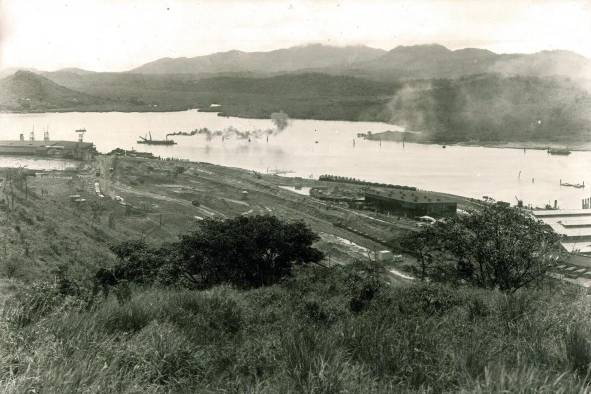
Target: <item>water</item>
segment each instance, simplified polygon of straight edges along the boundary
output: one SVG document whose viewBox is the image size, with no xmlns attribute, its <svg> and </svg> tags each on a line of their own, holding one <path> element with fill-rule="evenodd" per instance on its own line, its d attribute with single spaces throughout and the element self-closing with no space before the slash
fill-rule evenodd
<svg viewBox="0 0 591 394">
<path fill-rule="evenodd" d="M 293 171 L 292 176 L 315 177 L 327 173 L 381 182 L 416 186 L 422 189 L 439 191 L 479 198 L 485 195 L 514 203 L 516 197 L 534 205 L 553 204 L 556 199 L 561 208 L 581 208 L 581 198 L 591 197 L 591 152 L 574 152 L 569 156 L 550 156 L 545 151 L 472 147 L 449 146 L 445 149 L 438 145 L 407 144 L 370 141 L 355 138 L 357 133 L 371 131 L 376 132 L 400 129 L 395 126 L 382 123 L 300 120 L 292 120 L 290 126 L 279 135 L 266 138 L 243 140 L 215 138 L 209 142 L 204 136 L 172 136 L 179 144 L 174 146 L 149 146 L 136 144 L 138 137 L 151 131 L 154 139 L 164 138 L 166 133 L 205 127 L 215 130 L 233 126 L 241 130 L 265 129 L 273 127 L 271 120 L 225 117 L 191 110 L 182 112 L 162 113 L 54 113 L 32 114 L 0 114 L 0 139 L 16 139 L 21 131 L 27 134 L 35 124 L 38 137 L 42 136 L 42 130 L 48 126 L 52 139 L 76 139 L 74 129 L 85 128 L 89 131 L 84 139 L 94 142 L 99 151 L 107 152 L 117 147 L 148 151 L 160 156 L 182 158 L 256 170 L 263 172 L 279 169 Z M 559 186 L 560 179 L 564 182 L 587 184 L 585 190 Z"/>
</svg>

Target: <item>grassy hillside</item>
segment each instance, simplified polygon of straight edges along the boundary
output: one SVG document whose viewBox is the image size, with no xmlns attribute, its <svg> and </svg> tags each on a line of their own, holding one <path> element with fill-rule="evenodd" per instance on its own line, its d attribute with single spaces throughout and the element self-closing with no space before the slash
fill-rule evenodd
<svg viewBox="0 0 591 394">
<path fill-rule="evenodd" d="M 578 393 L 587 389 L 584 370 L 591 356 L 587 342 L 589 300 L 572 289 L 558 287 L 507 295 L 495 291 L 417 284 L 394 288 L 372 279 L 375 272 L 356 267 L 306 268 L 284 284 L 253 290 L 240 290 L 220 286 L 206 291 L 189 291 L 170 288 L 134 288 L 119 292 L 89 309 L 71 291 L 65 295 L 60 284 L 31 288 L 7 305 L 4 316 L 8 319 L 0 334 L 1 381 L 5 392 L 120 393 L 216 392 L 301 393 L 475 392 L 479 393 L 512 392 Z M 375 292 L 360 308 L 351 308 L 368 288 Z"/>
<path fill-rule="evenodd" d="M 564 283 L 543 280 L 513 293 L 481 289 L 466 285 L 438 284 L 395 278 L 387 268 L 358 254 L 361 264 L 338 256 L 346 253 L 347 243 L 335 243 L 325 250 L 333 256 L 321 265 L 297 266 L 292 275 L 265 287 L 215 285 L 202 291 L 183 282 L 137 281 L 122 278 L 106 292 L 92 285 L 97 269 L 117 265 L 134 268 L 134 260 L 118 260 L 110 247 L 127 239 L 141 239 L 156 248 L 194 227 L 196 216 L 240 217 L 271 212 L 279 217 L 304 219 L 316 233 L 333 234 L 363 244 L 362 240 L 332 224 L 344 213 L 276 186 L 292 180 L 200 163 L 103 156 L 74 173 L 54 173 L 44 177 L 29 177 L 26 183 L 19 172 L 4 171 L 0 207 L 0 391 L 6 393 L 192 393 L 237 392 L 268 393 L 513 392 L 580 393 L 589 388 L 588 369 L 591 364 L 591 325 L 588 318 L 591 304 L 584 291 Z M 230 239 L 207 237 L 210 246 L 222 241 L 228 265 L 242 267 L 245 256 L 225 246 Z M 93 191 L 96 180 L 106 196 L 121 195 L 130 209 L 111 198 L 99 199 Z M 149 271 L 141 269 L 132 272 L 143 276 L 173 277 L 168 270 Z M 68 197 L 76 192 L 88 200 L 79 206 Z M 241 247 L 249 249 L 249 233 L 241 232 Z M 257 250 L 265 250 L 264 239 L 252 236 Z M 175 252 L 161 258 L 175 262 Z M 326 237 L 314 247 L 326 248 Z M 152 259 L 140 251 L 140 262 Z M 239 196 L 244 189 L 249 191 L 246 201 Z M 383 233 L 395 236 L 390 225 Z M 350 221 L 361 226 L 364 217 Z"/>
</svg>

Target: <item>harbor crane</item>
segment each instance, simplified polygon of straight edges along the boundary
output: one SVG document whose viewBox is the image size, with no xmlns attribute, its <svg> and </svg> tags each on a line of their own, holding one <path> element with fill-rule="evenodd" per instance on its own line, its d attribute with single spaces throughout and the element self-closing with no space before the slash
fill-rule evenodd
<svg viewBox="0 0 591 394">
<path fill-rule="evenodd" d="M 74 131 L 77 133 L 78 133 L 78 142 L 83 142 L 83 138 L 84 134 L 88 131 L 85 129 L 78 129 Z"/>
</svg>

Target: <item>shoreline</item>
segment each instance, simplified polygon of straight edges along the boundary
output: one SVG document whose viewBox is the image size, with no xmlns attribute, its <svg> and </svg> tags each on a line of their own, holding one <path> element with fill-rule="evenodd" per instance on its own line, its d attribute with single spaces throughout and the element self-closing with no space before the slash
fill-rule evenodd
<svg viewBox="0 0 591 394">
<path fill-rule="evenodd" d="M 585 143 L 578 143 L 571 146 L 567 144 L 560 144 L 555 142 L 551 143 L 543 144 L 540 142 L 516 142 L 494 143 L 481 143 L 459 142 L 446 145 L 451 146 L 481 147 L 489 148 L 508 149 L 544 150 L 550 148 L 566 148 L 571 151 L 575 151 L 586 152 L 591 151 L 591 142 Z"/>
<path fill-rule="evenodd" d="M 504 149 L 520 149 L 543 150 L 550 148 L 566 148 L 572 151 L 587 152 L 591 151 L 591 141 L 587 142 L 575 142 L 567 143 L 536 141 L 514 141 L 492 142 L 477 142 L 465 141 L 445 143 L 425 140 L 415 140 L 406 142 L 427 145 L 477 147 Z M 203 113 L 212 113 L 222 117 L 232 117 L 242 119 L 256 119 L 265 120 L 265 118 L 253 117 L 241 115 L 228 114 L 222 111 L 205 108 L 194 107 L 190 108 L 168 108 L 162 107 L 158 109 L 150 108 L 136 108 L 128 110 L 122 109 L 105 109 L 101 110 L 83 109 L 61 109 L 50 111 L 11 111 L 1 110 L 0 115 L 5 114 L 45 114 L 88 113 L 111 113 L 115 112 L 126 113 L 158 113 L 191 111 L 196 110 Z M 356 120 L 334 119 L 296 118 L 294 117 L 289 120 L 336 121 L 363 123 L 389 123 L 377 120 Z M 370 141 L 395 142 L 402 142 L 401 140 L 388 138 L 381 139 L 376 137 L 387 132 L 380 132 L 373 134 L 374 138 L 363 138 Z M 391 131 L 396 134 L 409 133 L 418 133 L 398 130 Z M 394 127 L 401 127 L 394 124 L 390 125 Z"/>
</svg>

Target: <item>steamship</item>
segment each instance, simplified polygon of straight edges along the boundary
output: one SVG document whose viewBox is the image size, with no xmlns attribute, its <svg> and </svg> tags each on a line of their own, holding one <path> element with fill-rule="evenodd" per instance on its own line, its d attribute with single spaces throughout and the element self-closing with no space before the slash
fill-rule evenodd
<svg viewBox="0 0 591 394">
<path fill-rule="evenodd" d="M 167 135 L 165 139 L 166 140 L 156 140 L 152 139 L 151 132 L 149 132 L 149 138 L 144 137 L 140 136 L 139 138 L 140 138 L 137 142 L 138 144 L 157 145 L 174 145 L 177 143 L 173 140 L 169 140 Z"/>
</svg>

